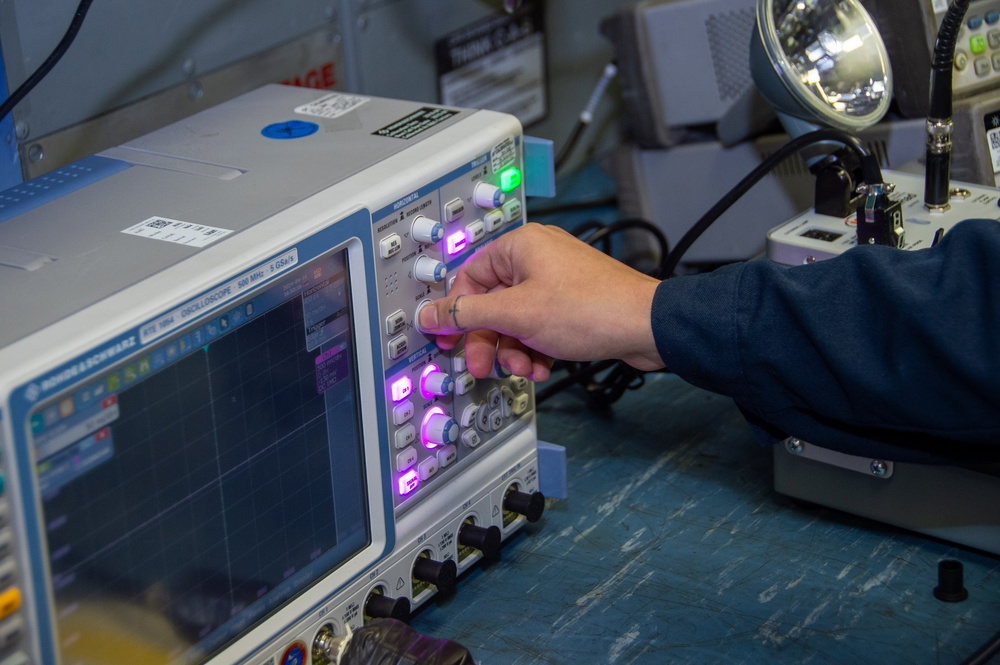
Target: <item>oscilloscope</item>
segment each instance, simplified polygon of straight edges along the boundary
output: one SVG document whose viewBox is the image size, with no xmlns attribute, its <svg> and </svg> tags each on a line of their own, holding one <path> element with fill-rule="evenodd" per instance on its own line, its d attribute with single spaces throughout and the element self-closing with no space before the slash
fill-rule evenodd
<svg viewBox="0 0 1000 665">
<path fill-rule="evenodd" d="M 524 222 L 523 135 L 516 118 L 498 113 L 279 86 L 268 86 L 0 194 L 0 200 L 0 645 L 3 665 L 46 664 L 190 663 L 280 665 L 331 662 L 321 645 L 376 616 L 404 618 L 481 558 L 497 556 L 502 541 L 541 513 L 532 385 L 519 376 L 475 380 L 465 369 L 462 351 L 442 352 L 413 326 L 418 306 L 447 292 L 449 274 L 482 245 Z"/>
</svg>

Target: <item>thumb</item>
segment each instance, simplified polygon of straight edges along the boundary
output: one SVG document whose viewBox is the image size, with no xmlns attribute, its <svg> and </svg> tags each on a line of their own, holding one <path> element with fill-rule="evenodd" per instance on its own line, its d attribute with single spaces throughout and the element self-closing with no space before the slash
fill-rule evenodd
<svg viewBox="0 0 1000 665">
<path fill-rule="evenodd" d="M 419 309 L 417 316 L 418 326 L 421 331 L 438 335 L 461 334 L 471 330 L 486 329 L 498 330 L 497 325 L 505 309 L 502 303 L 502 292 L 471 295 L 460 295 L 438 299 L 427 303 Z"/>
</svg>

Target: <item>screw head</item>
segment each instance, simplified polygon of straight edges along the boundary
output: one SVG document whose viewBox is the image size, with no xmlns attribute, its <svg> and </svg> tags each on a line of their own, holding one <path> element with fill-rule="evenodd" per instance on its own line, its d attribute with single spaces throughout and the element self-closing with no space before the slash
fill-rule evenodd
<svg viewBox="0 0 1000 665">
<path fill-rule="evenodd" d="M 888 465 L 883 460 L 873 459 L 870 464 L 870 469 L 872 474 L 877 477 L 885 477 L 888 471 Z"/>
<path fill-rule="evenodd" d="M 786 440 L 785 443 L 786 450 L 793 454 L 801 454 L 804 449 L 804 443 L 800 439 L 792 437 Z"/>
</svg>

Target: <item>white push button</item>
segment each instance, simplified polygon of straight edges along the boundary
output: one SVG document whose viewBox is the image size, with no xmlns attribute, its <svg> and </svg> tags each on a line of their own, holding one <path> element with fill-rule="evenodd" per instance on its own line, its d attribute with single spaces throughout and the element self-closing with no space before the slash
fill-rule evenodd
<svg viewBox="0 0 1000 665">
<path fill-rule="evenodd" d="M 462 435 L 462 440 L 465 445 L 470 448 L 475 448 L 481 443 L 481 439 L 478 433 L 474 430 L 471 429 L 466 431 Z"/>
<path fill-rule="evenodd" d="M 486 214 L 484 219 L 485 221 L 485 228 L 487 232 L 491 233 L 502 227 L 504 223 L 504 216 L 502 211 L 498 210 L 494 210 Z"/>
<path fill-rule="evenodd" d="M 409 447 L 398 453 L 396 457 L 397 471 L 404 471 L 413 466 L 417 462 L 418 456 L 415 447 Z"/>
<path fill-rule="evenodd" d="M 469 244 L 473 244 L 482 240 L 486 234 L 486 228 L 484 222 L 481 220 L 476 220 L 466 226 L 465 233 L 466 239 Z"/>
<path fill-rule="evenodd" d="M 476 379 L 471 373 L 466 372 L 460 375 L 459 375 L 455 382 L 455 392 L 459 395 L 464 395 L 471 391 L 475 385 Z"/>
<path fill-rule="evenodd" d="M 431 478 L 437 473 L 439 466 L 438 460 L 434 457 L 429 457 L 418 464 L 418 473 L 421 481 L 425 481 Z"/>
<path fill-rule="evenodd" d="M 528 410 L 530 403 L 530 397 L 528 393 L 520 393 L 515 395 L 513 405 L 513 414 L 516 416 L 520 416 Z"/>
<path fill-rule="evenodd" d="M 521 217 L 522 211 L 522 206 L 520 200 L 516 198 L 509 200 L 503 204 L 502 209 L 505 221 L 509 223 Z"/>
<path fill-rule="evenodd" d="M 436 451 L 436 457 L 440 468 L 446 467 L 454 462 L 457 457 L 457 448 L 453 445 L 448 445 L 440 448 Z"/>
<path fill-rule="evenodd" d="M 397 234 L 393 233 L 380 240 L 379 249 L 381 258 L 386 259 L 390 258 L 399 252 L 402 248 L 402 238 Z"/>
<path fill-rule="evenodd" d="M 416 439 L 416 428 L 412 423 L 398 430 L 395 434 L 395 447 L 398 449 L 402 449 L 414 443 Z"/>
<path fill-rule="evenodd" d="M 476 418 L 475 422 L 476 428 L 480 431 L 485 432 L 489 431 L 489 416 L 490 412 L 485 404 L 480 404 L 477 408 Z"/>
<path fill-rule="evenodd" d="M 415 412 L 414 404 L 409 400 L 398 405 L 393 408 L 393 421 L 395 425 L 403 425 L 413 417 Z"/>
<path fill-rule="evenodd" d="M 396 359 L 402 356 L 407 352 L 408 344 L 408 340 L 405 335 L 401 335 L 395 338 L 394 338 L 388 342 L 388 354 L 391 359 Z"/>
<path fill-rule="evenodd" d="M 464 214 L 465 209 L 464 202 L 460 199 L 456 198 L 445 204 L 445 220 L 448 222 L 454 222 L 461 218 Z"/>
<path fill-rule="evenodd" d="M 469 404 L 464 409 L 460 418 L 460 423 L 463 428 L 467 428 L 473 426 L 475 423 L 480 405 L 476 404 Z"/>
<path fill-rule="evenodd" d="M 386 319 L 386 334 L 393 335 L 402 331 L 405 327 L 406 322 L 404 310 L 398 310 L 390 314 Z"/>
<path fill-rule="evenodd" d="M 501 412 L 504 418 L 508 418 L 512 415 L 514 403 L 514 394 L 512 390 L 505 385 L 501 390 L 502 395 L 501 404 Z"/>
</svg>

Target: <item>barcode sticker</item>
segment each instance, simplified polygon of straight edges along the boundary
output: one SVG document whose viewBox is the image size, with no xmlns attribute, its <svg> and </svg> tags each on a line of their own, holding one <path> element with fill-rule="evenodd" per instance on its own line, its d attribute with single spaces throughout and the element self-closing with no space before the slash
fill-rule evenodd
<svg viewBox="0 0 1000 665">
<path fill-rule="evenodd" d="M 152 217 L 122 231 L 122 233 L 196 247 L 203 247 L 229 234 L 230 230 L 160 217 Z"/>
<path fill-rule="evenodd" d="M 988 131 L 987 133 L 988 145 L 994 172 L 1000 171 L 1000 128 L 996 128 Z"/>
</svg>

